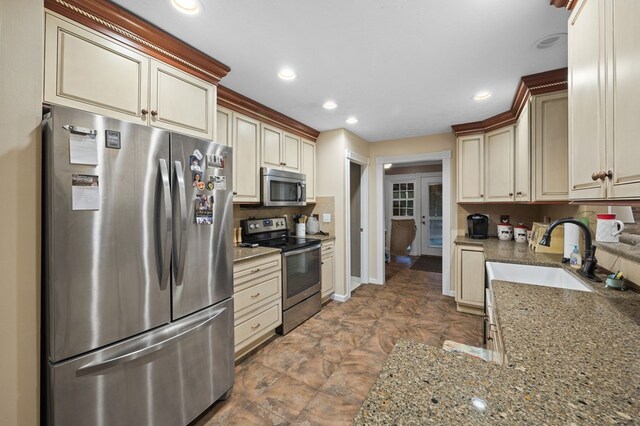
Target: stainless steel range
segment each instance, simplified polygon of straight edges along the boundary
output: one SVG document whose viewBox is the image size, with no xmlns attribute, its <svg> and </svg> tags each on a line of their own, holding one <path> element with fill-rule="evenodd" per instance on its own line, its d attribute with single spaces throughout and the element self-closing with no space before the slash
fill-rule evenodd
<svg viewBox="0 0 640 426">
<path fill-rule="evenodd" d="M 283 325 L 276 331 L 283 336 L 321 310 L 321 240 L 310 238 L 291 237 L 284 217 L 263 219 L 249 219 L 241 221 L 243 240 L 248 243 L 255 243 L 261 246 L 282 249 L 283 287 Z"/>
</svg>

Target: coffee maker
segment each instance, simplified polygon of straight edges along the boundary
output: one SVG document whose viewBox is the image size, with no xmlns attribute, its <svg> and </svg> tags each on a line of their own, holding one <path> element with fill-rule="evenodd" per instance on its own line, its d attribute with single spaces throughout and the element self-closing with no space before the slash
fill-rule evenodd
<svg viewBox="0 0 640 426">
<path fill-rule="evenodd" d="M 486 214 L 475 213 L 467 216 L 468 232 L 468 237 L 474 239 L 488 239 L 489 218 Z"/>
</svg>

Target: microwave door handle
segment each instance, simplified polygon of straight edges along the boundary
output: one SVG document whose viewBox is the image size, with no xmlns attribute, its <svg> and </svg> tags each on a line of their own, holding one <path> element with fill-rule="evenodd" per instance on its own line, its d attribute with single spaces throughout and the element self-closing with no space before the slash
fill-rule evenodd
<svg viewBox="0 0 640 426">
<path fill-rule="evenodd" d="M 159 159 L 158 164 L 162 186 L 162 203 L 165 213 L 164 233 L 160 232 L 157 240 L 159 243 L 162 235 L 164 238 L 164 242 L 162 242 L 159 251 L 161 266 L 160 289 L 165 291 L 169 279 L 171 256 L 172 215 L 171 202 L 170 179 L 167 163 L 165 159 Z"/>
<path fill-rule="evenodd" d="M 176 279 L 175 285 L 180 286 L 183 282 L 186 259 L 186 253 L 187 221 L 186 190 L 185 188 L 184 173 L 181 163 L 179 161 L 175 161 L 174 166 L 175 166 L 174 170 L 177 183 L 177 190 L 180 215 L 180 244 L 178 248 L 174 243 L 173 250 L 173 256 L 174 266 L 176 273 L 175 275 Z"/>
<path fill-rule="evenodd" d="M 302 193 L 303 193 L 302 189 L 302 185 L 301 183 L 297 183 L 297 202 L 301 202 L 302 200 Z"/>
</svg>

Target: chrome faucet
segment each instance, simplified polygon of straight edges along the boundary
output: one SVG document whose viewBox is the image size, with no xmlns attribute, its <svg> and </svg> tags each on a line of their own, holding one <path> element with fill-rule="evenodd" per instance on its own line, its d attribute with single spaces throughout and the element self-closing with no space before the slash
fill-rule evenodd
<svg viewBox="0 0 640 426">
<path fill-rule="evenodd" d="M 590 229 L 582 222 L 572 218 L 562 218 L 564 219 L 559 219 L 550 224 L 539 243 L 544 246 L 549 247 L 551 243 L 551 234 L 554 228 L 563 223 L 569 223 L 577 225 L 583 232 L 585 236 L 585 251 L 583 259 L 583 267 L 577 272 L 581 275 L 589 279 L 590 280 L 600 282 L 601 280 L 594 274 L 597 266 L 597 260 L 595 256 L 596 248 L 592 243 L 592 238 Z"/>
</svg>

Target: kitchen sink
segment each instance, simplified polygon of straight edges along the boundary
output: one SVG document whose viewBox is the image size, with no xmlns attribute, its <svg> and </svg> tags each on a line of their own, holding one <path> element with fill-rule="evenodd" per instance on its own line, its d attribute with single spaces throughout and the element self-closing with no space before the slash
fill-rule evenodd
<svg viewBox="0 0 640 426">
<path fill-rule="evenodd" d="M 498 280 L 526 284 L 575 290 L 588 292 L 592 292 L 592 290 L 571 274 L 562 268 L 537 266 L 517 264 L 492 262 L 486 262 L 487 275 L 489 280 Z"/>
</svg>

